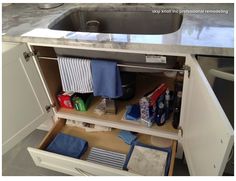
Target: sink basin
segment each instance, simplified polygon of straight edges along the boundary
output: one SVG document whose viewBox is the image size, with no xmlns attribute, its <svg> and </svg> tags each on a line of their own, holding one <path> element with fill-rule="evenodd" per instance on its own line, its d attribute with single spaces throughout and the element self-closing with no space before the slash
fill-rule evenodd
<svg viewBox="0 0 236 181">
<path fill-rule="evenodd" d="M 162 14 L 152 13 L 152 11 L 132 11 L 116 10 L 116 11 L 108 9 L 106 10 L 98 10 L 74 9 L 67 12 L 56 19 L 49 25 L 49 29 L 58 30 L 72 31 L 83 32 L 97 32 L 101 33 L 122 34 L 156 34 L 154 35 L 172 33 L 176 31 L 180 28 L 182 22 L 183 16 L 180 14 Z"/>
</svg>

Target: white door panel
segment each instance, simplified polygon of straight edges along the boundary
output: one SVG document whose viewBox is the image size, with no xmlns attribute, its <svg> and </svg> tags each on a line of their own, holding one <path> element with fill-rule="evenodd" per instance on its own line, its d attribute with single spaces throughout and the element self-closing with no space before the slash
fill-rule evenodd
<svg viewBox="0 0 236 181">
<path fill-rule="evenodd" d="M 15 145 L 31 132 L 38 126 L 47 119 L 51 119 L 50 118 L 52 114 L 45 111 L 45 106 L 50 104 L 42 85 L 40 77 L 38 76 L 36 68 L 32 59 L 27 62 L 25 60 L 23 54 L 24 51 L 28 51 L 27 46 L 23 44 L 3 43 L 3 65 L 2 69 L 3 91 L 3 103 L 2 101 L 3 109 L 3 122 L 2 127 L 3 135 L 2 133 L 3 154 Z"/>
<path fill-rule="evenodd" d="M 233 130 L 227 118 L 207 80 L 196 60 L 193 56 L 188 56 L 186 62 L 191 68 L 191 74 L 189 79 L 185 74 L 185 83 L 183 91 L 187 94 L 183 102 L 183 114 L 181 118 L 185 120 L 182 121 L 183 135 L 182 142 L 187 163 L 191 175 L 222 175 L 230 152 L 233 144 Z"/>
</svg>

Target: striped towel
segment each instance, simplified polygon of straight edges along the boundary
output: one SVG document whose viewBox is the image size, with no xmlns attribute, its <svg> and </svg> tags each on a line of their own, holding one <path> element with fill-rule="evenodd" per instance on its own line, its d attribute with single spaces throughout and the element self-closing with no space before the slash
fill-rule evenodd
<svg viewBox="0 0 236 181">
<path fill-rule="evenodd" d="M 71 91 L 81 93 L 89 93 L 93 92 L 92 83 L 92 78 L 91 74 L 90 61 L 89 59 L 76 58 L 64 57 L 60 57 L 60 56 L 57 58 L 58 62 L 59 68 L 62 85 L 63 91 Z"/>
<path fill-rule="evenodd" d="M 122 170 L 126 159 L 126 154 L 119 153 L 111 151 L 100 149 L 101 148 L 92 147 L 89 155 L 88 156 L 87 161 L 103 165 L 115 168 Z"/>
</svg>

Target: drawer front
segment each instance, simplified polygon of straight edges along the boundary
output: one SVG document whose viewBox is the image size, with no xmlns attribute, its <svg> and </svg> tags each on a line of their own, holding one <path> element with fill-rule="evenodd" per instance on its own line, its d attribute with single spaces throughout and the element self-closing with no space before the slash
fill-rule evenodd
<svg viewBox="0 0 236 181">
<path fill-rule="evenodd" d="M 32 158 L 36 165 L 42 167 L 67 174 L 70 175 L 95 176 L 95 175 L 100 176 L 129 176 L 135 175 L 135 174 L 125 171 L 112 168 L 92 163 L 82 160 L 76 159 L 61 155 L 53 153 L 52 153 L 38 149 L 29 147 L 28 150 Z"/>
</svg>

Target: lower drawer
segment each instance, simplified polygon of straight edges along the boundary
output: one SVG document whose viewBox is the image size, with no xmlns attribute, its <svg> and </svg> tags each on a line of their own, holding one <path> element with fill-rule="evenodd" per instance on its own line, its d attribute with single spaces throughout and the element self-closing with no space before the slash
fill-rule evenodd
<svg viewBox="0 0 236 181">
<path fill-rule="evenodd" d="M 66 120 L 59 120 L 55 126 L 52 129 L 46 136 L 41 143 L 38 148 L 33 148 L 29 147 L 28 150 L 32 158 L 36 165 L 42 167 L 67 174 L 72 175 L 97 175 L 101 176 L 112 175 L 110 176 L 123 175 L 125 176 L 130 175 L 137 175 L 127 171 L 114 168 L 86 161 L 86 159 L 90 151 L 91 147 L 97 147 L 103 149 L 117 152 L 121 153 L 128 154 L 130 146 L 125 143 L 117 136 L 120 130 L 114 129 L 110 132 L 86 132 L 81 128 L 66 125 Z M 83 156 L 79 159 L 74 158 L 58 154 L 45 151 L 45 149 L 59 131 L 73 136 L 76 136 L 88 141 L 89 146 L 87 150 Z M 145 144 L 152 145 L 160 147 L 171 146 L 172 150 L 171 160 L 170 167 L 168 175 L 172 175 L 174 167 L 175 154 L 176 150 L 176 141 L 170 140 L 160 139 L 155 137 L 155 141 L 152 136 L 142 134 L 138 134 L 138 141 Z"/>
</svg>

